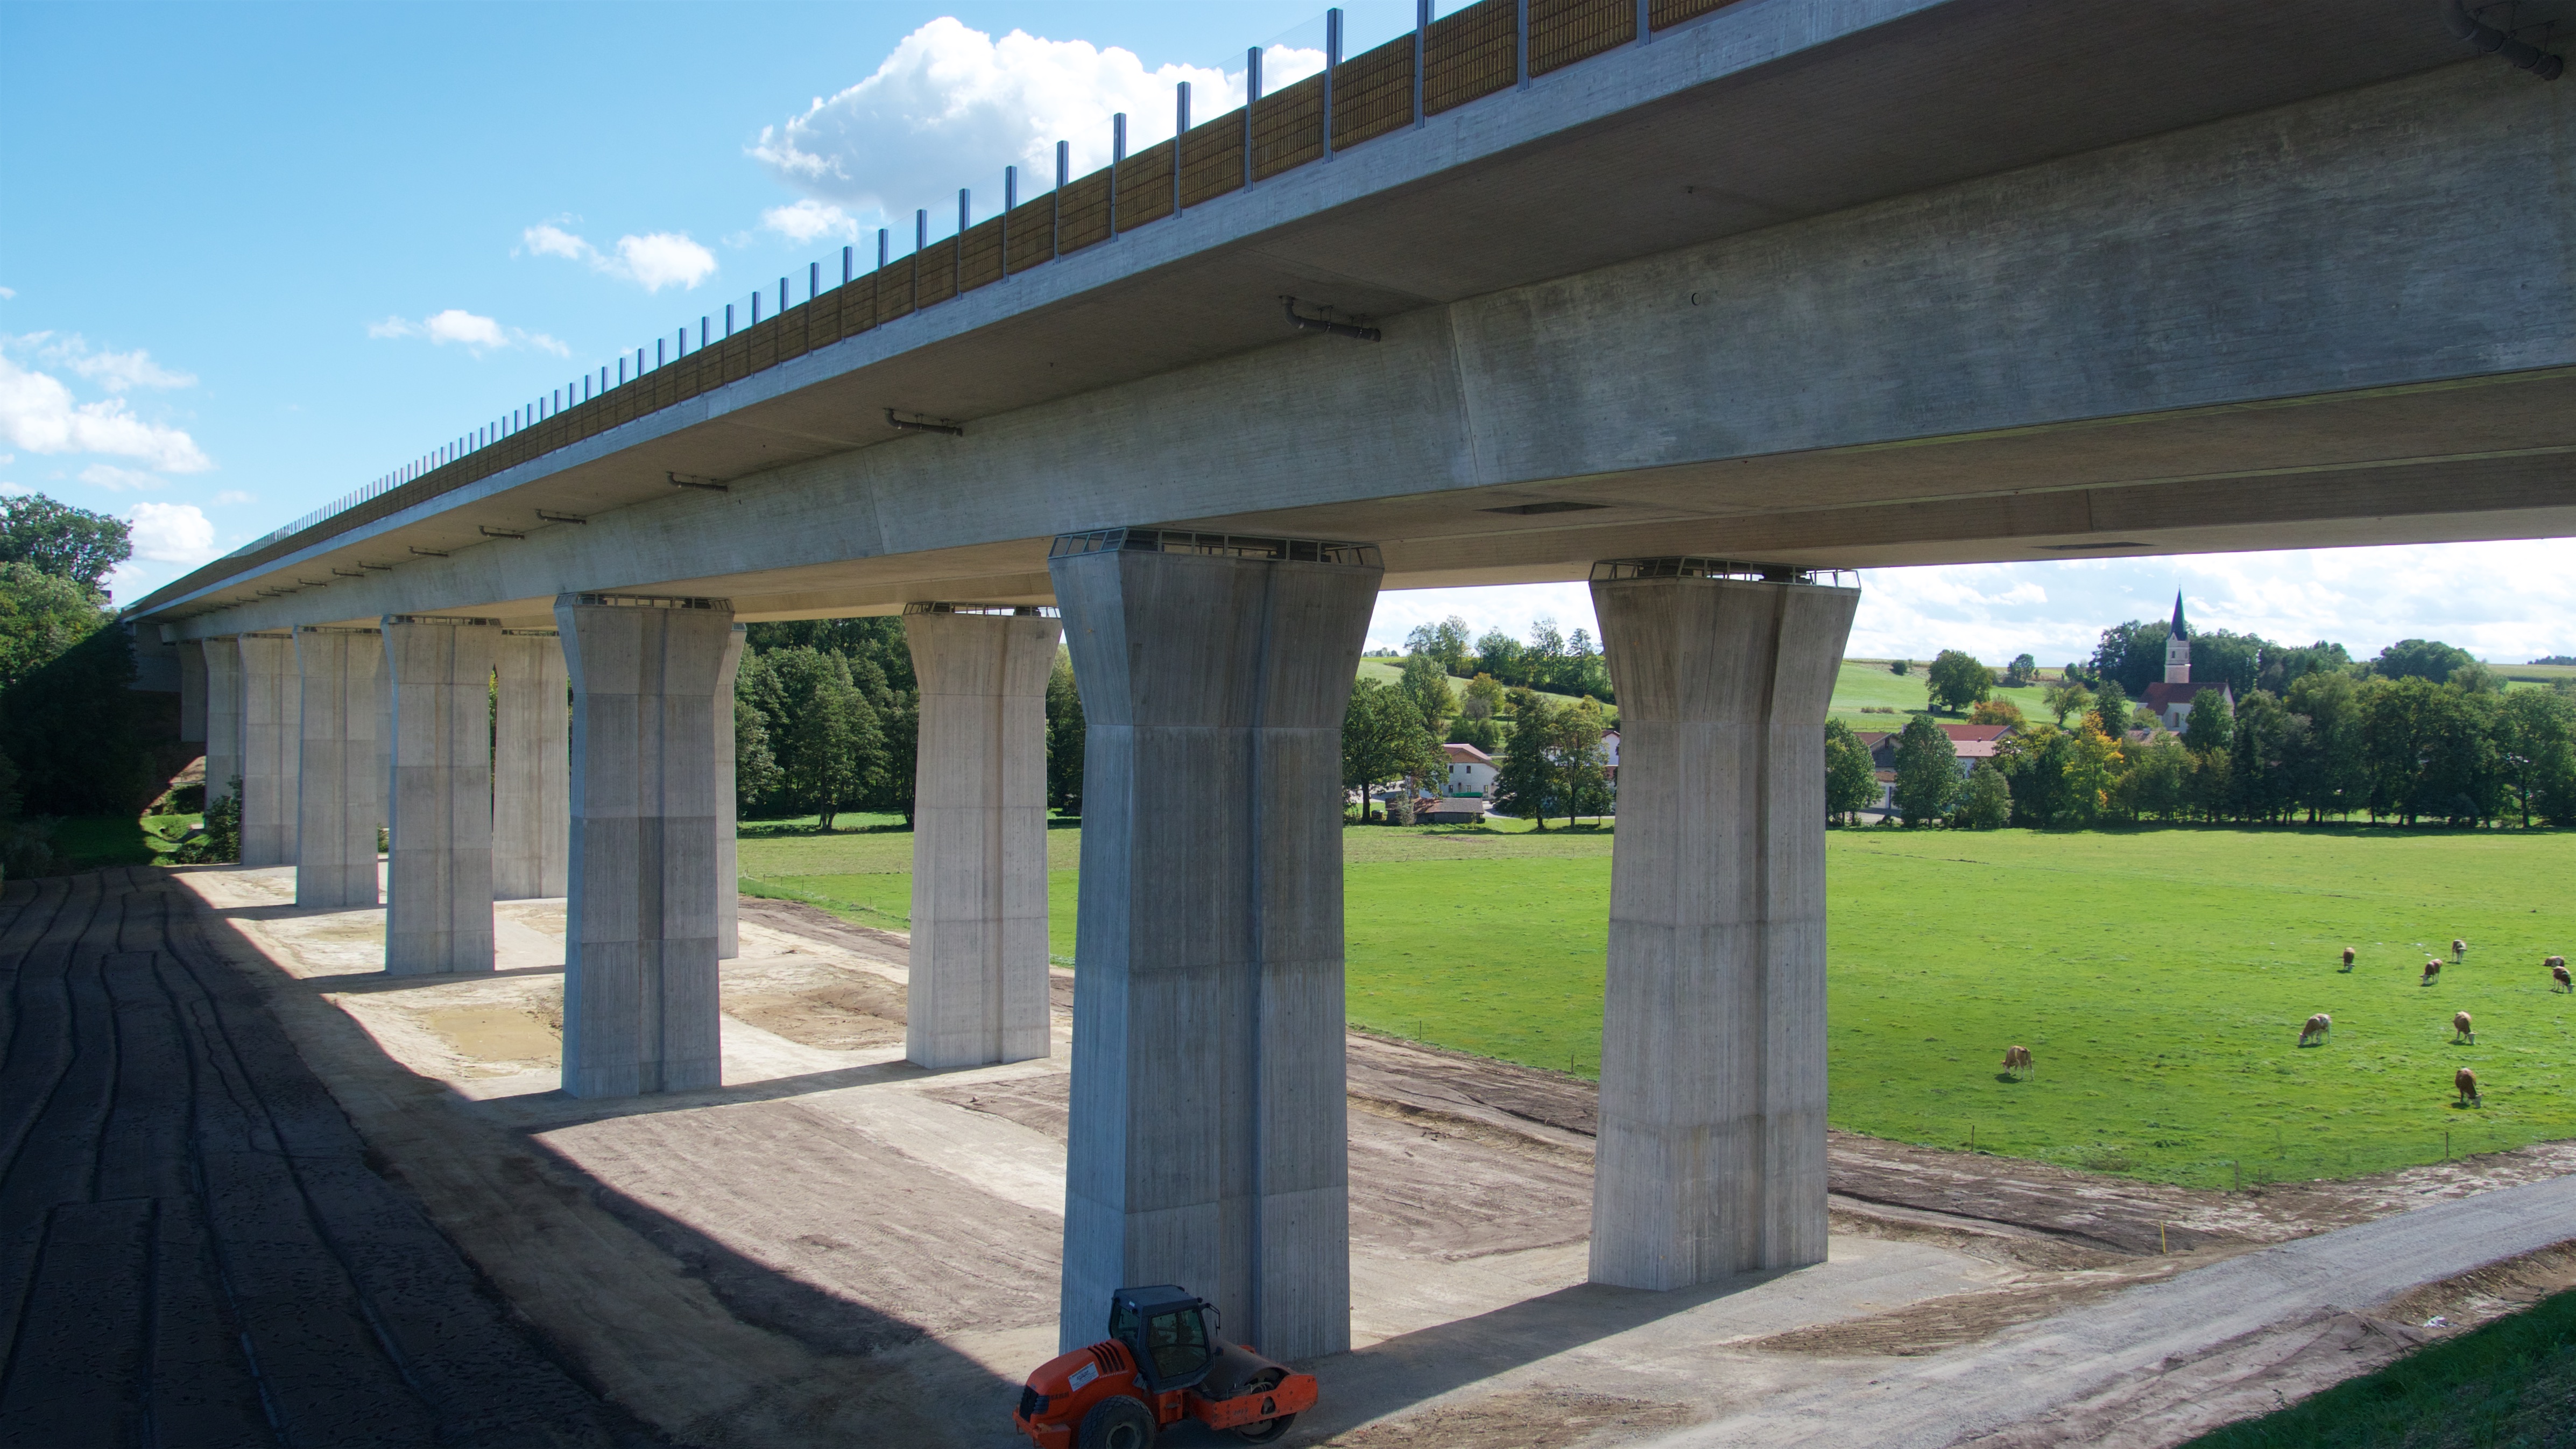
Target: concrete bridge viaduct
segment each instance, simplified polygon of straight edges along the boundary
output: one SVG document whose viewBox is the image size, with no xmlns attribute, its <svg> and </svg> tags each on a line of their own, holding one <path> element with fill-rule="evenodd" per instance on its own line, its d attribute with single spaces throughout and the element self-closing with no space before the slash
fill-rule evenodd
<svg viewBox="0 0 2576 1449">
<path fill-rule="evenodd" d="M 307 904 L 374 905 L 373 826 L 391 820 L 388 971 L 489 970 L 491 897 L 569 894 L 565 1090 L 609 1096 L 717 1081 L 716 961 L 730 953 L 730 680 L 742 621 L 904 611 L 923 688 L 910 1051 L 927 1067 L 1021 1059 L 1046 1050 L 1041 687 L 1062 629 L 1090 715 L 1064 1291 L 1066 1341 L 1086 1341 L 1115 1282 L 1189 1282 L 1269 1352 L 1298 1357 L 1347 1345 L 1337 727 L 1377 589 L 1590 577 L 1628 728 L 1611 923 L 1593 1267 L 1597 1280 L 1660 1289 L 1825 1253 L 1821 717 L 1857 595 L 1818 570 L 1869 565 L 2576 534 L 2576 92 L 2477 56 L 2418 1 L 1489 0 L 1306 81 L 879 269 L 823 285 L 740 336 L 693 345 L 570 408 L 525 408 L 402 477 L 217 561 L 129 609 L 140 639 L 175 652 L 211 781 L 242 780 L 246 861 L 296 864 Z M 497 670 L 502 739 L 486 763 L 483 697 Z"/>
</svg>

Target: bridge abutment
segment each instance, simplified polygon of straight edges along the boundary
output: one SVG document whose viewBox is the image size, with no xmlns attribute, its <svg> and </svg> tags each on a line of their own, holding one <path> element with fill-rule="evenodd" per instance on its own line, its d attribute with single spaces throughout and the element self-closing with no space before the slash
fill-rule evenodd
<svg viewBox="0 0 2576 1449">
<path fill-rule="evenodd" d="M 1648 1289 L 1681 1288 L 1743 1272 L 1822 1263 L 1827 1252 L 1823 724 L 1858 590 L 1721 576 L 1728 566 L 1668 558 L 1597 567 L 1591 589 L 1620 704 L 1621 743 L 1590 1264 L 1593 1282 Z"/>
<path fill-rule="evenodd" d="M 941 605 L 906 613 L 903 623 L 919 688 L 907 1058 L 927 1068 L 961 1067 L 1046 1057 L 1049 1051 L 1045 691 L 1062 628 L 1036 611 L 982 613 Z"/>
<path fill-rule="evenodd" d="M 493 897 L 502 900 L 560 897 L 566 895 L 569 852 L 569 684 L 563 649 L 554 631 L 509 630 L 494 641 L 496 692 L 491 836 Z"/>
<path fill-rule="evenodd" d="M 384 818 L 377 633 L 373 630 L 298 627 L 291 639 L 298 679 L 296 800 L 291 848 L 297 869 L 296 904 L 300 907 L 373 907 L 379 903 L 377 831 Z"/>
<path fill-rule="evenodd" d="M 1285 1360 L 1344 1350 L 1349 1344 L 1348 1187 L 1345 1103 L 1341 725 L 1382 569 L 1374 548 L 1125 530 L 1058 540 L 1050 568 L 1086 713 L 1083 848 L 1060 1340 L 1068 1348 L 1097 1339 L 1110 1292 L 1122 1284 L 1181 1283 L 1219 1305 L 1229 1334 Z"/>
<path fill-rule="evenodd" d="M 554 605 L 573 691 L 563 1087 L 574 1097 L 608 1097 L 718 1085 L 721 1075 L 718 1005 L 717 732 L 712 716 L 726 653 L 733 643 L 731 604 L 727 600 L 565 593 Z"/>
<path fill-rule="evenodd" d="M 396 975 L 488 972 L 495 966 L 492 910 L 494 800 L 488 727 L 495 649 L 500 633 L 496 620 L 390 615 L 383 620 L 385 653 L 390 676 L 390 797 L 385 970 Z"/>
</svg>

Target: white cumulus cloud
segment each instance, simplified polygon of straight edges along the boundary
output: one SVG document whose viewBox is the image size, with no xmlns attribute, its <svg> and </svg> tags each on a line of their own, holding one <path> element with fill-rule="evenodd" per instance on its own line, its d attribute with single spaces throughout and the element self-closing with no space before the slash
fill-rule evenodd
<svg viewBox="0 0 2576 1449">
<path fill-rule="evenodd" d="M 787 206 L 765 209 L 762 214 L 762 226 L 799 245 L 826 237 L 855 242 L 859 232 L 858 223 L 838 206 L 806 198 Z"/>
<path fill-rule="evenodd" d="M 135 416 L 125 399 L 114 397 L 87 403 L 78 402 L 68 386 L 51 373 L 24 368 L 0 351 L 0 438 L 33 454 L 87 453 L 135 459 L 160 472 L 189 473 L 208 470 L 213 464 L 185 431 Z"/>
<path fill-rule="evenodd" d="M 719 269 L 715 254 L 683 233 L 657 232 L 621 236 L 611 250 L 604 251 L 552 221 L 523 229 L 521 247 L 533 255 L 559 257 L 580 262 L 603 274 L 636 283 L 652 293 L 673 285 L 692 290 Z"/>
<path fill-rule="evenodd" d="M 1029 175 L 1023 192 L 1040 192 L 1052 184 L 1055 142 L 1068 141 L 1073 175 L 1087 174 L 1110 160 L 1112 114 L 1128 113 L 1130 150 L 1173 136 L 1176 84 L 1192 84 L 1193 120 L 1209 119 L 1243 102 L 1243 76 L 1214 68 L 1167 64 L 1149 70 L 1134 52 L 1077 41 L 1054 41 L 1014 30 L 998 39 L 944 16 L 907 35 L 873 74 L 779 125 L 764 127 L 750 154 L 788 186 L 840 207 L 882 217 L 950 197 L 960 185 L 996 176 L 1003 164 L 1020 164 Z M 1265 86 L 1272 91 L 1322 67 L 1320 52 L 1277 48 L 1265 55 Z M 934 219 L 952 214 L 931 203 Z M 781 231 L 772 212 L 763 222 Z"/>
<path fill-rule="evenodd" d="M 546 334 L 503 325 L 493 318 L 450 307 L 416 322 L 395 315 L 367 326 L 368 336 L 379 338 L 424 338 L 437 345 L 457 343 L 478 355 L 483 351 L 527 347 L 561 356 L 570 352 L 566 345 Z"/>
<path fill-rule="evenodd" d="M 184 388 L 196 385 L 196 375 L 169 371 L 153 361 L 145 349 L 121 352 L 111 349 L 93 350 L 79 333 L 57 337 L 49 333 L 37 333 L 17 340 L 36 345 L 38 357 L 44 362 L 65 367 L 81 377 L 98 383 L 111 392 L 122 392 L 138 387 L 164 389 Z"/>
<path fill-rule="evenodd" d="M 128 513 L 135 558 L 155 562 L 195 565 L 216 557 L 214 525 L 196 505 L 145 502 L 136 504 Z"/>
<path fill-rule="evenodd" d="M 153 491 L 169 486 L 169 480 L 156 474 L 104 464 L 92 464 L 80 473 L 79 478 L 84 483 L 111 491 Z"/>
</svg>

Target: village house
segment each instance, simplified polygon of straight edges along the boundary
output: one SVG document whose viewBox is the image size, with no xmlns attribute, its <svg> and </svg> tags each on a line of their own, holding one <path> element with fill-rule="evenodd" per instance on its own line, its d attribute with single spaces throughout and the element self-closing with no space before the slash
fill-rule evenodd
<svg viewBox="0 0 2576 1449">
<path fill-rule="evenodd" d="M 1978 761 L 1997 758 L 2004 742 L 2015 734 L 2012 726 L 1933 722 L 1950 740 L 1956 756 L 1956 768 L 1963 779 L 1972 773 Z M 1894 810 L 1898 731 L 1855 731 L 1855 736 L 1869 752 L 1882 795 L 1876 809 L 1883 812 Z"/>
</svg>

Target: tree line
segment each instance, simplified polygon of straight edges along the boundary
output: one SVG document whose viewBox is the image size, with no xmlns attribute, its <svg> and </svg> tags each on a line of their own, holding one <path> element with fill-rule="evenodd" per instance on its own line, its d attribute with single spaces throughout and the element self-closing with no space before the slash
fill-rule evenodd
<svg viewBox="0 0 2576 1449">
<path fill-rule="evenodd" d="M 148 743 L 149 713 L 160 699 L 130 690 L 135 668 L 130 639 L 115 623 L 106 577 L 132 554 L 127 522 L 62 503 L 40 493 L 0 498 L 0 876 L 36 875 L 52 867 L 51 833 L 43 817 L 139 812 L 160 787 L 155 753 Z"/>
<path fill-rule="evenodd" d="M 1905 823 L 2058 828 L 2153 821 L 2275 823 L 2360 817 L 2409 825 L 2576 824 L 2576 685 L 2513 689 L 2490 667 L 2439 641 L 2405 640 L 2360 663 L 2334 644 L 2284 648 L 2251 636 L 2222 636 L 2245 647 L 2213 651 L 2215 681 L 2202 671 L 2203 637 L 2192 640 L 2195 682 L 2254 680 L 2231 705 L 2218 689 L 2198 693 L 2183 731 L 2171 733 L 2131 699 L 2153 680 L 2140 679 L 2147 630 L 2154 629 L 2154 667 L 2161 676 L 2165 624 L 2129 624 L 2106 632 L 2089 668 L 2077 668 L 2047 696 L 2054 719 L 2032 723 L 2006 701 L 1975 702 L 1970 718 L 2018 727 L 1963 779 L 1949 737 L 1926 715 L 1911 720 L 1895 741 L 1894 804 Z M 1841 819 L 1878 804 L 1879 789 L 1864 745 L 1838 720 L 1827 730 L 1828 811 Z M 1953 702 L 1980 694 L 1962 669 Z"/>
<path fill-rule="evenodd" d="M 1586 630 L 1578 628 L 1569 636 L 1562 633 L 1553 617 L 1535 620 L 1526 642 L 1494 629 L 1470 641 L 1467 622 L 1455 615 L 1440 623 L 1417 626 L 1407 635 L 1406 656 L 1429 660 L 1446 674 L 1460 677 L 1487 676 L 1505 689 L 1517 687 L 1580 698 L 1588 696 L 1613 705 L 1616 700 L 1605 657 Z"/>
</svg>

